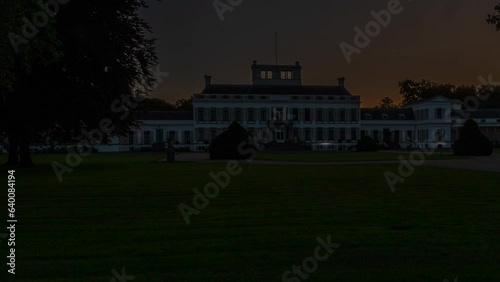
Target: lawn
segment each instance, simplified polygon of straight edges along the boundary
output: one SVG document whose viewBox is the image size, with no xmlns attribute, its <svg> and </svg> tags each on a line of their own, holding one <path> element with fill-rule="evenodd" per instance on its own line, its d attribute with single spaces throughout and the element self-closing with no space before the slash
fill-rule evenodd
<svg viewBox="0 0 500 282">
<path fill-rule="evenodd" d="M 441 281 L 458 277 L 458 281 L 500 281 L 500 224 L 500 174 L 421 167 L 392 193 L 382 176 L 386 170 L 397 171 L 397 165 L 290 166 L 243 164 L 242 170 L 199 215 L 191 215 L 191 224 L 187 226 L 178 209 L 180 202 L 192 205 L 193 187 L 203 188 L 210 181 L 209 172 L 225 170 L 225 164 L 156 163 L 163 155 L 147 154 L 95 154 L 83 159 L 83 163 L 59 183 L 49 164 L 55 159 L 63 162 L 64 156 L 36 156 L 37 168 L 16 171 L 17 181 L 16 278 L 6 275 L 7 246 L 2 242 L 2 263 L 0 281 L 110 281 L 113 277 L 112 270 L 126 268 L 126 274 L 135 276 L 134 281 L 280 281 L 283 273 L 313 254 L 319 237 L 341 244 L 327 261 L 319 262 L 317 271 L 311 274 L 308 281 Z M 6 203 L 7 193 L 1 193 L 0 202 Z M 6 168 L 1 177 L 6 180 Z"/>
<path fill-rule="evenodd" d="M 396 152 L 378 151 L 380 152 L 366 152 L 344 151 L 308 151 L 304 152 L 262 152 L 258 154 L 257 159 L 263 160 L 278 161 L 314 162 L 348 162 L 371 161 L 398 161 L 398 157 L 402 156 L 407 160 L 411 152 L 406 151 Z M 455 156 L 448 152 L 441 154 L 437 151 L 431 155 L 426 155 L 425 160 L 454 159 L 462 159 L 465 157 Z"/>
</svg>

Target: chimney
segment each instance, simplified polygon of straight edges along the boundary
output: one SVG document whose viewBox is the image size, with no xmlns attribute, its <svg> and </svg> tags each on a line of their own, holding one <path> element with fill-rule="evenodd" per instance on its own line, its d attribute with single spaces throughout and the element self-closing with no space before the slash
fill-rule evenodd
<svg viewBox="0 0 500 282">
<path fill-rule="evenodd" d="M 338 86 L 343 87 L 345 87 L 345 82 L 346 78 L 344 77 L 340 77 L 342 78 L 338 78 Z"/>
<path fill-rule="evenodd" d="M 205 75 L 205 86 L 206 88 L 210 86 L 211 84 L 211 82 L 212 76 Z"/>
</svg>

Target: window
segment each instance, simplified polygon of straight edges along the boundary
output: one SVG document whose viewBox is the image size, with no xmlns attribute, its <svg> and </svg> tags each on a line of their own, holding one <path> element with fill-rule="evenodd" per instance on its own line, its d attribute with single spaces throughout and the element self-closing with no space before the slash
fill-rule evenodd
<svg viewBox="0 0 500 282">
<path fill-rule="evenodd" d="M 333 109 L 329 109 L 328 117 L 328 121 L 331 122 L 335 121 L 335 110 Z"/>
<path fill-rule="evenodd" d="M 356 128 L 352 128 L 351 131 L 351 140 L 358 140 L 357 131 L 357 129 Z"/>
<path fill-rule="evenodd" d="M 223 111 L 223 120 L 224 122 L 228 122 L 229 120 L 229 110 L 228 108 L 224 108 Z"/>
<path fill-rule="evenodd" d="M 213 107 L 210 111 L 210 121 L 214 122 L 217 121 L 217 110 L 214 108 Z"/>
<path fill-rule="evenodd" d="M 254 96 L 248 96 L 248 98 L 247 96 L 248 100 L 254 100 Z"/>
<path fill-rule="evenodd" d="M 412 141 L 413 137 L 413 132 L 412 130 L 408 130 L 406 134 L 407 135 L 407 139 L 408 141 Z"/>
<path fill-rule="evenodd" d="M 297 96 L 292 96 L 292 100 L 298 100 L 299 97 Z"/>
<path fill-rule="evenodd" d="M 184 134 L 184 143 L 191 143 L 191 131 L 185 131 Z"/>
<path fill-rule="evenodd" d="M 197 133 L 198 141 L 204 141 L 205 139 L 204 133 L 204 129 L 200 129 L 202 128 L 198 129 L 197 128 Z"/>
<path fill-rule="evenodd" d="M 240 100 L 241 98 L 242 97 L 238 95 L 234 97 L 236 100 Z"/>
<path fill-rule="evenodd" d="M 379 132 L 380 131 L 376 130 L 374 131 L 373 132 L 373 139 L 378 142 L 379 140 Z"/>
<path fill-rule="evenodd" d="M 316 121 L 321 122 L 323 122 L 323 110 L 321 109 L 317 109 L 317 112 Z"/>
<path fill-rule="evenodd" d="M 351 109 L 351 121 L 355 121 L 354 122 L 358 121 L 358 113 L 357 109 Z"/>
<path fill-rule="evenodd" d="M 346 120 L 346 110 L 344 109 L 340 109 L 340 120 L 341 122 L 345 122 Z"/>
<path fill-rule="evenodd" d="M 229 96 L 228 95 L 225 95 L 221 98 L 225 100 L 229 99 Z"/>
<path fill-rule="evenodd" d="M 291 80 L 293 77 L 293 72 L 291 71 L 281 71 L 281 79 L 286 80 Z"/>
<path fill-rule="evenodd" d="M 316 100 L 323 100 L 323 97 L 322 96 L 318 96 L 317 95 Z"/>
<path fill-rule="evenodd" d="M 262 70 L 261 73 L 261 79 L 271 79 L 273 78 L 272 71 L 266 70 Z"/>
<path fill-rule="evenodd" d="M 241 108 L 236 108 L 235 111 L 235 121 L 242 121 L 242 113 Z"/>
<path fill-rule="evenodd" d="M 334 96 L 330 96 L 329 95 L 328 100 L 334 100 Z"/>
<path fill-rule="evenodd" d="M 317 128 L 316 132 L 317 140 L 317 141 L 321 141 L 324 140 L 323 135 L 323 129 L 321 128 Z"/>
<path fill-rule="evenodd" d="M 144 138 L 143 143 L 146 145 L 150 145 L 151 143 L 151 131 L 144 131 Z"/>
<path fill-rule="evenodd" d="M 481 119 L 481 123 L 486 123 L 486 119 Z"/>
<path fill-rule="evenodd" d="M 367 114 L 364 115 L 366 120 L 371 120 L 372 119 L 372 115 L 367 113 Z"/>
<path fill-rule="evenodd" d="M 269 98 L 266 96 L 260 96 L 260 99 L 262 100 L 266 100 Z"/>
<path fill-rule="evenodd" d="M 199 108 L 198 111 L 198 121 L 202 122 L 205 121 L 204 113 L 204 109 L 203 108 Z"/>
<path fill-rule="evenodd" d="M 311 139 L 311 130 L 310 128 L 306 128 L 305 131 L 305 140 L 306 140 L 310 141 Z"/>
<path fill-rule="evenodd" d="M 214 140 L 217 136 L 217 129 L 215 128 L 211 128 L 210 131 L 210 140 Z"/>
<path fill-rule="evenodd" d="M 443 119 L 444 115 L 444 110 L 440 108 L 438 109 L 436 109 L 436 114 L 435 112 L 436 119 Z"/>
<path fill-rule="evenodd" d="M 299 129 L 297 128 L 293 128 L 293 139 L 294 139 L 298 140 L 299 138 Z"/>
<path fill-rule="evenodd" d="M 129 141 L 127 142 L 131 145 L 134 145 L 135 141 L 134 143 L 135 138 L 134 137 L 134 133 L 132 133 L 127 137 L 129 137 Z"/>
<path fill-rule="evenodd" d="M 345 128 L 341 128 L 340 131 L 340 140 L 345 140 L 346 138 L 346 130 Z"/>
<path fill-rule="evenodd" d="M 217 99 L 217 96 L 216 95 L 212 95 L 211 94 L 210 99 Z"/>
<path fill-rule="evenodd" d="M 292 111 L 292 120 L 294 121 L 298 121 L 299 119 L 299 109 L 297 108 L 293 108 Z"/>
<path fill-rule="evenodd" d="M 405 120 L 406 118 L 405 114 L 399 114 L 399 119 L 401 120 Z"/>
<path fill-rule="evenodd" d="M 311 109 L 308 108 L 304 110 L 304 120 L 308 122 L 310 122 L 312 120 L 311 113 Z"/>
<path fill-rule="evenodd" d="M 267 110 L 265 109 L 261 109 L 260 112 L 260 120 L 263 121 L 267 121 L 268 117 L 267 116 Z"/>
<path fill-rule="evenodd" d="M 329 137 L 328 135 L 328 138 L 330 141 L 335 140 L 335 129 L 333 128 L 329 128 L 328 133 Z"/>
<path fill-rule="evenodd" d="M 382 114 L 382 119 L 384 120 L 388 120 L 388 114 Z"/>
<path fill-rule="evenodd" d="M 156 143 L 162 143 L 164 141 L 163 130 L 161 129 L 157 129 L 156 132 Z"/>
<path fill-rule="evenodd" d="M 311 100 L 311 97 L 309 96 L 305 96 L 304 99 L 307 100 Z"/>
<path fill-rule="evenodd" d="M 255 120 L 255 112 L 253 108 L 249 108 L 251 109 L 248 109 L 248 114 L 247 118 L 249 122 L 254 122 Z"/>
</svg>

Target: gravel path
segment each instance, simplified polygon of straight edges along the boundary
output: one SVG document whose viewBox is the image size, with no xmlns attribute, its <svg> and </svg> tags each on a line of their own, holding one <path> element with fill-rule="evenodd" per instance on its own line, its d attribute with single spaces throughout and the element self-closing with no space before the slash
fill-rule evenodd
<svg viewBox="0 0 500 282">
<path fill-rule="evenodd" d="M 472 157 L 465 159 L 443 160 L 428 160 L 423 165 L 447 168 L 472 170 L 496 172 L 500 172 L 500 154 L 484 157 Z M 281 165 L 309 165 L 313 166 L 336 165 L 349 165 L 372 164 L 399 164 L 399 160 L 389 161 L 364 161 L 342 162 L 301 162 L 279 161 L 258 160 L 254 160 L 250 162 L 256 164 Z M 185 153 L 176 156 L 176 161 L 207 163 L 225 163 L 225 160 L 215 161 L 209 160 L 209 153 Z"/>
</svg>

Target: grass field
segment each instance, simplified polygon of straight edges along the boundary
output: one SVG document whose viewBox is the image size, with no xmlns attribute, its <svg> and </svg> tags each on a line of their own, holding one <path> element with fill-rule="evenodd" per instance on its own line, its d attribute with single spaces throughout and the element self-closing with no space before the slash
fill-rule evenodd
<svg viewBox="0 0 500 282">
<path fill-rule="evenodd" d="M 210 181 L 209 172 L 225 170 L 225 164 L 159 163 L 155 161 L 165 156 L 152 154 L 126 154 L 108 155 L 96 154 L 83 159 L 83 163 L 59 183 L 49 164 L 55 159 L 63 161 L 65 156 L 36 156 L 37 168 L 17 171 L 16 210 L 18 221 L 16 231 L 16 279 L 6 275 L 7 245 L 0 243 L 2 258 L 0 281 L 110 281 L 113 277 L 112 270 L 126 268 L 126 274 L 135 276 L 135 281 L 281 281 L 282 274 L 312 255 L 317 245 L 316 238 L 331 236 L 332 241 L 341 244 L 327 261 L 319 262 L 317 272 L 310 274 L 309 281 L 441 281 L 458 277 L 458 281 L 500 281 L 500 189 L 500 174 L 421 167 L 392 193 L 382 176 L 386 170 L 397 171 L 397 165 L 292 166 L 243 164 L 241 174 L 233 177 L 229 186 L 223 189 L 200 214 L 192 216 L 190 225 L 186 225 L 177 206 L 181 203 L 192 205 L 194 187 L 202 188 Z M 0 198 L 6 209 L 7 195 L 5 191 Z M 5 182 L 7 174 L 4 168 L 1 174 Z"/>
<path fill-rule="evenodd" d="M 307 151 L 305 152 L 262 152 L 258 154 L 257 159 L 275 161 L 285 161 L 308 162 L 348 162 L 371 161 L 398 161 L 398 158 L 401 154 L 406 160 L 411 153 L 411 152 L 404 151 L 398 152 L 386 152 L 382 151 L 376 152 L 365 152 L 343 151 Z M 433 154 L 425 157 L 426 160 L 437 160 L 462 159 L 465 157 L 455 156 L 448 152 L 444 152 L 441 154 L 437 151 Z"/>
</svg>

